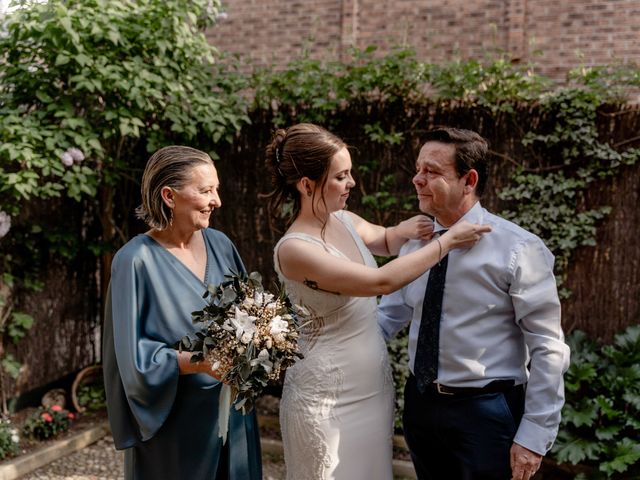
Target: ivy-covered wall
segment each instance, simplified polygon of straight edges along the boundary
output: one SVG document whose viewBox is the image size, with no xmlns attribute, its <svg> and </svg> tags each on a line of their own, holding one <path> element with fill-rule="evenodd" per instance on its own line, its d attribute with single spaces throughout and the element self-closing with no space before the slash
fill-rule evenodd
<svg viewBox="0 0 640 480">
<path fill-rule="evenodd" d="M 482 203 L 495 212 L 514 211 L 517 207 L 531 206 L 537 221 L 545 225 L 562 222 L 562 215 L 550 216 L 548 202 L 537 203 L 536 199 L 501 200 L 500 192 L 514 185 L 513 175 L 523 168 L 533 170 L 558 166 L 558 158 L 533 156 L 522 143 L 525 132 L 521 125 L 543 125 L 551 120 L 538 108 L 526 106 L 509 113 L 495 115 L 484 107 L 471 107 L 452 102 L 379 105 L 360 103 L 340 112 L 332 121 L 332 129 L 351 145 L 357 186 L 350 199 L 349 208 L 376 222 L 389 225 L 418 211 L 411 179 L 423 132 L 435 125 L 447 125 L 474 129 L 490 140 L 492 153 L 489 185 Z M 636 324 L 640 315 L 640 240 L 636 233 L 640 218 L 638 191 L 640 164 L 621 167 L 613 176 L 595 182 L 576 205 L 575 216 L 587 210 L 610 207 L 610 212 L 597 221 L 593 246 L 581 246 L 573 250 L 565 269 L 567 297 L 563 301 L 563 323 L 566 330 L 581 329 L 593 336 L 608 339 L 628 325 Z M 21 376 L 20 391 L 27 391 L 57 376 L 97 361 L 95 327 L 99 327 L 100 303 L 100 262 L 89 253 L 67 259 L 68 252 L 42 251 L 40 269 L 45 287 L 41 292 L 26 292 L 16 301 L 36 318 L 36 324 L 18 346 L 10 349 L 29 369 Z M 266 201 L 260 197 L 271 189 L 265 169 L 263 152 L 276 122 L 284 126 L 276 111 L 259 109 L 251 114 L 251 124 L 244 126 L 231 145 L 217 150 L 221 158 L 216 163 L 221 178 L 223 207 L 214 214 L 212 225 L 224 231 L 234 240 L 248 268 L 262 272 L 267 285 L 276 280 L 272 262 L 272 249 L 281 233 L 269 227 Z M 98 234 L 91 218 L 97 212 L 88 204 L 78 204 L 68 201 L 37 202 L 25 211 L 19 223 L 46 220 L 51 226 L 51 235 L 84 226 L 88 237 Z M 596 116 L 598 131 L 606 132 L 612 144 L 631 138 L 634 131 L 640 131 L 640 110 L 628 108 L 613 109 L 604 105 Z M 132 214 L 139 200 L 137 180 L 146 159 L 141 157 L 131 168 L 135 173 L 118 185 L 114 208 L 120 212 L 124 222 L 118 227 L 132 236 L 146 229 Z M 559 223 L 557 243 L 571 238 L 570 226 Z M 521 221 L 525 229 L 533 226 Z"/>
<path fill-rule="evenodd" d="M 262 154 L 274 128 L 302 121 L 317 122 L 342 136 L 352 147 L 358 186 L 349 206 L 374 221 L 388 225 L 416 212 L 416 204 L 410 180 L 422 133 L 437 124 L 473 128 L 488 138 L 492 146 L 491 184 L 484 204 L 540 235 L 556 255 L 556 272 L 564 297 L 566 329 L 580 328 L 605 339 L 638 319 L 638 247 L 632 226 L 637 225 L 637 161 L 640 156 L 638 108 L 623 107 L 626 89 L 640 86 L 640 70 L 633 68 L 578 69 L 560 87 L 501 56 L 486 62 L 472 60 L 439 65 L 420 63 L 410 51 L 393 51 L 381 57 L 373 48 L 350 51 L 349 62 L 320 62 L 304 56 L 281 71 L 266 69 L 247 76 L 213 61 L 218 52 L 207 44 L 201 30 L 216 17 L 217 2 L 196 0 L 184 11 L 183 2 L 143 0 L 132 11 L 116 1 L 106 10 L 98 0 L 71 3 L 52 0 L 8 16 L 0 45 L 6 56 L 0 67 L 0 269 L 0 392 L 2 399 L 28 390 L 98 360 L 97 350 L 101 305 L 108 280 L 112 255 L 125 241 L 146 228 L 132 217 L 139 200 L 139 178 L 150 152 L 166 144 L 187 144 L 210 152 L 218 160 L 224 205 L 212 221 L 235 240 L 247 265 L 273 280 L 271 250 L 280 233 L 270 229 L 262 194 L 270 191 Z"/>
<path fill-rule="evenodd" d="M 608 340 L 625 327 L 637 323 L 640 315 L 640 239 L 635 232 L 640 218 L 637 186 L 640 181 L 640 168 L 638 164 L 622 167 L 611 177 L 594 182 L 566 215 L 576 217 L 591 209 L 610 207 L 609 213 L 596 220 L 592 245 L 579 246 L 573 243 L 585 240 L 579 230 L 586 227 L 586 220 L 568 224 L 560 209 L 554 213 L 549 198 L 541 200 L 524 198 L 509 200 L 500 198 L 500 192 L 514 185 L 513 175 L 523 168 L 534 171 L 559 167 L 560 157 L 552 157 L 550 152 L 538 152 L 542 157 L 535 156 L 522 145 L 526 125 L 536 125 L 540 128 L 552 121 L 538 107 L 525 107 L 507 115 L 496 115 L 484 108 L 475 108 L 443 102 L 399 106 L 375 109 L 368 105 L 353 106 L 335 117 L 333 131 L 345 139 L 351 147 L 357 185 L 351 196 L 348 207 L 371 220 L 388 225 L 418 212 L 411 178 L 424 131 L 436 125 L 445 125 L 474 129 L 490 140 L 492 153 L 489 185 L 482 203 L 495 212 L 514 211 L 522 207 L 530 207 L 536 223 L 517 220 L 525 228 L 542 229 L 541 236 L 550 232 L 555 236 L 546 242 L 564 248 L 563 242 L 571 243 L 570 258 L 557 276 L 565 275 L 563 309 L 563 322 L 566 330 L 579 329 Z M 215 213 L 213 224 L 228 233 L 237 244 L 248 267 L 265 273 L 266 283 L 276 280 L 272 265 L 272 248 L 281 234 L 269 228 L 265 203 L 259 195 L 270 191 L 269 177 L 265 173 L 263 152 L 273 127 L 273 112 L 260 110 L 252 116 L 252 125 L 244 127 L 230 150 L 221 151 L 222 160 L 217 163 L 222 185 L 223 208 Z M 603 107 L 597 117 L 598 130 L 607 132 L 612 144 L 632 137 L 633 127 L 640 127 L 640 110 L 623 108 L 612 114 L 609 107 Z M 384 132 L 403 132 L 399 140 L 383 139 L 373 140 L 363 126 L 375 124 Z M 558 182 L 555 189 L 567 188 Z"/>
</svg>

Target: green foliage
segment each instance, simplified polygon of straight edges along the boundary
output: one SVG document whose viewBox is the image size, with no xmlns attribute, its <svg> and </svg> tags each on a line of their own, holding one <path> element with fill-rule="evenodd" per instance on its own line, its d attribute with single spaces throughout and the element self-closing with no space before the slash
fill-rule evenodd
<svg viewBox="0 0 640 480">
<path fill-rule="evenodd" d="M 316 60 L 305 54 L 301 59 L 291 62 L 284 71 L 277 72 L 272 69 L 259 69 L 254 75 L 251 82 L 255 90 L 254 108 L 273 111 L 275 125 L 284 126 L 294 122 L 308 122 L 319 123 L 330 129 L 335 123 L 337 113 L 362 102 L 375 103 L 403 102 L 420 95 L 420 86 L 424 80 L 424 66 L 415 60 L 415 55 L 410 50 L 402 49 L 395 50 L 383 57 L 377 56 L 375 46 L 362 50 L 351 50 L 352 61 L 346 62 Z M 374 126 L 370 126 L 373 138 L 384 133 Z"/>
<path fill-rule="evenodd" d="M 215 142 L 224 137 L 229 139 L 246 117 L 236 109 L 239 98 L 215 94 L 217 85 L 211 73 L 215 52 L 199 29 L 202 24 L 211 24 L 219 3 L 200 0 L 191 2 L 146 0 L 135 2 L 96 0 L 65 2 L 57 0 L 42 4 L 29 2 L 27 6 L 8 16 L 6 24 L 7 33 L 0 38 L 0 51 L 5 52 L 0 68 L 0 109 L 3 119 L 0 131 L 0 192 L 4 199 L 14 199 L 7 204 L 9 213 L 16 214 L 20 200 L 36 197 L 45 198 L 66 195 L 79 201 L 82 195 L 95 196 L 100 181 L 115 182 L 127 167 L 127 156 L 137 142 L 144 141 L 147 151 L 152 151 L 174 139 L 193 140 L 202 134 Z M 62 154 L 72 147 L 78 148 L 86 158 L 66 165 L 61 162 Z"/>
<path fill-rule="evenodd" d="M 402 428 L 402 416 L 404 408 L 404 388 L 410 373 L 409 369 L 408 346 L 408 331 L 404 330 L 388 343 L 387 347 L 391 363 L 392 374 L 395 390 L 395 428 L 401 430 Z"/>
<path fill-rule="evenodd" d="M 512 112 L 514 103 L 534 101 L 551 86 L 549 79 L 536 75 L 531 67 L 513 65 L 507 56 L 502 56 L 484 62 L 473 60 L 452 62 L 442 65 L 431 65 L 428 69 L 427 79 L 435 89 L 438 98 L 459 100 L 489 108 L 494 113 L 499 111 Z"/>
<path fill-rule="evenodd" d="M 11 425 L 10 421 L 0 418 L 0 461 L 15 455 L 19 452 L 20 440 L 18 430 Z"/>
<path fill-rule="evenodd" d="M 37 288 L 39 283 L 39 266 L 46 263 L 47 255 L 60 255 L 70 260 L 85 247 L 97 253 L 113 248 L 114 228 L 118 223 L 113 212 L 113 188 L 143 165 L 150 151 L 171 143 L 198 144 L 210 148 L 218 142 L 229 141 L 247 118 L 246 103 L 234 87 L 234 77 L 215 64 L 216 49 L 208 44 L 202 29 L 213 24 L 220 4 L 219 0 L 197 0 L 186 2 L 179 0 L 51 0 L 44 2 L 26 0 L 18 2 L 19 8 L 4 17 L 0 39 L 0 203 L 0 238 L 0 272 L 4 283 L 11 284 L 14 291 Z M 87 225 L 69 230 L 66 225 L 46 225 L 20 219 L 25 206 L 58 197 L 78 202 L 78 209 L 100 212 L 101 238 L 86 238 Z M 4 330 L 2 343 L 21 338 L 32 322 L 25 313 L 13 312 L 11 321 Z"/>
<path fill-rule="evenodd" d="M 568 74 L 568 78 L 569 82 L 575 85 L 586 87 L 588 90 L 596 92 L 601 96 L 607 98 L 616 103 L 621 103 L 627 100 L 631 88 L 636 88 L 640 86 L 640 70 L 637 65 L 628 64 L 630 65 L 607 65 L 591 67 L 583 67 L 572 69 Z"/>
<path fill-rule="evenodd" d="M 0 361 L 0 365 L 2 366 L 2 370 L 8 374 L 11 378 L 15 379 L 19 376 L 20 372 L 21 365 L 15 358 L 12 354 L 6 354 Z"/>
<path fill-rule="evenodd" d="M 574 332 L 567 340 L 572 352 L 571 364 L 565 378 L 566 399 L 559 435 L 552 452 L 557 461 L 597 467 L 599 473 L 592 478 L 636 478 L 640 473 L 640 368 L 640 326 L 632 326 L 615 337 L 613 344 L 603 346 L 587 338 L 584 332 Z"/>
<path fill-rule="evenodd" d="M 566 271 L 572 252 L 580 246 L 595 246 L 596 223 L 611 211 L 607 205 L 585 210 L 584 194 L 595 182 L 614 175 L 620 166 L 634 164 L 640 156 L 640 148 L 617 153 L 609 144 L 600 141 L 596 125 L 597 110 L 607 99 L 600 90 L 591 90 L 580 88 L 562 88 L 543 98 L 543 110 L 553 121 L 549 130 L 545 132 L 530 131 L 523 140 L 523 144 L 532 148 L 534 154 L 547 157 L 553 167 L 534 172 L 521 168 L 513 178 L 514 185 L 500 191 L 499 197 L 514 206 L 502 215 L 523 226 L 542 237 L 556 256 L 556 271 L 560 285 L 566 278 Z M 562 295 L 567 296 L 569 292 L 565 290 Z"/>
<path fill-rule="evenodd" d="M 23 426 L 23 433 L 27 436 L 34 439 L 41 440 L 52 438 L 65 431 L 68 430 L 75 416 L 58 405 L 47 408 L 40 407 L 28 417 Z"/>
<path fill-rule="evenodd" d="M 28 331 L 32 326 L 34 321 L 33 317 L 27 314 L 19 312 L 12 312 L 12 320 L 8 324 L 8 334 L 13 343 L 16 343 L 25 336 Z"/>
<path fill-rule="evenodd" d="M 106 408 L 106 397 L 102 377 L 100 377 L 98 382 L 87 383 L 82 385 L 78 390 L 77 397 L 78 404 L 90 411 L 97 411 Z"/>
</svg>

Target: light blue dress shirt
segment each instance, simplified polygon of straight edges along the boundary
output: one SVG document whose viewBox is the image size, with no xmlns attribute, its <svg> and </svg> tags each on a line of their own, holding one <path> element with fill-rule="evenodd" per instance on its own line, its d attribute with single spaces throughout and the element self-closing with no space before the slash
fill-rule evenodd
<svg viewBox="0 0 640 480">
<path fill-rule="evenodd" d="M 472 249 L 457 249 L 450 252 L 446 276 L 440 332 L 438 383 L 453 387 L 481 387 L 494 380 L 513 379 L 518 384 L 527 384 L 524 415 L 513 441 L 539 454 L 544 454 L 550 449 L 557 434 L 564 397 L 563 374 L 569 366 L 569 347 L 565 344 L 560 322 L 560 303 L 553 271 L 554 257 L 538 237 L 514 224 L 487 211 L 477 202 L 461 219 L 472 223 L 489 224 L 493 228 Z M 400 290 L 382 297 L 378 310 L 378 321 L 387 341 L 410 322 L 408 347 L 409 353 L 409 366 L 412 372 L 422 312 L 422 305 L 429 273 L 428 271 Z M 410 240 L 402 248 L 399 255 L 405 255 L 425 245 L 426 241 Z M 435 231 L 444 229 L 436 221 Z"/>
</svg>

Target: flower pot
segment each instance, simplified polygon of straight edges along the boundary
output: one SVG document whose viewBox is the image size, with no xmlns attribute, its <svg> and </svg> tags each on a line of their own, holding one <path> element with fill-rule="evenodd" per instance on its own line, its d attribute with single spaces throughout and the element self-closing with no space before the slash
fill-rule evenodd
<svg viewBox="0 0 640 480">
<path fill-rule="evenodd" d="M 72 385 L 71 391 L 72 403 L 77 412 L 81 413 L 86 411 L 88 409 L 82 400 L 82 391 L 85 386 L 95 385 L 99 389 L 103 389 L 103 380 L 102 365 L 92 365 L 81 370 L 77 375 Z"/>
</svg>

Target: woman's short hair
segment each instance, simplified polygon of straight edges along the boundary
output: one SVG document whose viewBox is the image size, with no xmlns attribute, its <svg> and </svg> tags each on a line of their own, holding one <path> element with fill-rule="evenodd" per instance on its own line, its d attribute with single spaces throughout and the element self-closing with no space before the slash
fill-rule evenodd
<svg viewBox="0 0 640 480">
<path fill-rule="evenodd" d="M 164 230 L 170 225 L 172 218 L 172 211 L 163 201 L 161 193 L 163 187 L 167 186 L 177 190 L 181 189 L 190 181 L 193 168 L 203 164 L 214 165 L 211 157 L 205 152 L 186 146 L 167 146 L 157 151 L 149 158 L 142 177 L 141 190 L 142 203 L 136 210 L 136 216 L 141 219 L 150 227 L 159 230 Z"/>
</svg>

